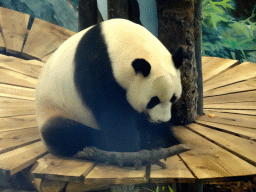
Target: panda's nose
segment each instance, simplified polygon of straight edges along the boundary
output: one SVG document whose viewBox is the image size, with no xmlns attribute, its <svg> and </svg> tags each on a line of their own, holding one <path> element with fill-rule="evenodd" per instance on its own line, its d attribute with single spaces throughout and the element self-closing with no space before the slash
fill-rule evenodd
<svg viewBox="0 0 256 192">
<path fill-rule="evenodd" d="M 157 122 L 159 123 L 163 123 L 165 121 L 158 120 Z"/>
</svg>

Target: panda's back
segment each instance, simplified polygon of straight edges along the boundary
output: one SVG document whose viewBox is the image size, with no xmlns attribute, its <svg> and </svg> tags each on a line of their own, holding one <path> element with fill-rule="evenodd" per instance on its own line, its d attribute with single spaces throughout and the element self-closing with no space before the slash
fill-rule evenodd
<svg viewBox="0 0 256 192">
<path fill-rule="evenodd" d="M 36 92 L 36 110 L 38 123 L 40 129 L 40 123 L 43 123 L 43 121 L 57 111 L 61 116 L 65 116 L 81 122 L 93 128 L 98 128 L 96 121 L 92 112 L 89 107 L 80 107 L 84 105 L 79 97 L 77 90 L 75 89 L 74 80 L 74 60 L 75 54 L 78 44 L 80 40 L 84 35 L 92 27 L 80 32 L 66 40 L 55 52 L 50 58 L 47 62 L 40 75 L 37 83 Z M 39 117 L 39 116 L 44 114 L 45 118 Z M 45 110 L 46 106 L 51 106 L 46 109 Z M 45 112 L 47 113 L 42 113 L 43 110 Z M 87 118 L 81 118 L 82 116 Z"/>
</svg>

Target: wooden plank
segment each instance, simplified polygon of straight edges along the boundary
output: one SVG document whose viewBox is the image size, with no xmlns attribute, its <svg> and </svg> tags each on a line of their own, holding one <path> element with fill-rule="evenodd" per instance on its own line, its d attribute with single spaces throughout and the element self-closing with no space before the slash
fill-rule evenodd
<svg viewBox="0 0 256 192">
<path fill-rule="evenodd" d="M 29 88 L 35 88 L 37 84 L 37 79 L 35 78 L 30 77 L 13 71 L 0 67 L 0 83 L 7 84 L 16 85 Z"/>
<path fill-rule="evenodd" d="M 256 101 L 256 90 L 254 91 L 250 91 L 238 93 L 229 94 L 217 96 L 209 97 L 204 97 L 203 100 L 204 105 L 218 103 L 233 103 L 237 102 L 239 103 L 243 102 Z"/>
<path fill-rule="evenodd" d="M 19 116 L 30 115 L 34 115 L 35 113 L 35 108 L 25 108 L 9 109 L 1 109 L 0 107 L 0 118 L 3 117 Z"/>
<path fill-rule="evenodd" d="M 256 120 L 254 116 L 243 115 L 237 114 L 224 113 L 220 113 L 215 111 L 208 110 L 203 112 L 205 112 L 205 115 L 199 117 L 196 121 L 197 123 L 197 120 L 220 123 L 225 124 L 239 126 L 254 128 L 256 128 Z M 210 117 L 207 115 L 212 114 L 216 115 L 214 117 Z"/>
<path fill-rule="evenodd" d="M 246 115 L 254 115 L 255 117 L 256 113 L 256 110 L 230 110 L 216 109 L 211 109 L 211 111 L 213 111 L 227 113 L 241 114 Z M 207 110 L 205 109 L 205 111 L 209 111 Z"/>
<path fill-rule="evenodd" d="M 146 181 L 146 166 L 142 166 L 141 169 L 137 170 L 136 171 L 134 167 L 127 167 L 121 168 L 117 166 L 101 164 L 97 164 L 92 170 L 85 178 L 84 184 L 96 185 L 100 183 L 101 184 L 127 184 L 125 185 L 132 184 L 136 184 L 145 183 Z"/>
<path fill-rule="evenodd" d="M 204 91 L 206 91 L 219 87 L 234 83 L 245 80 L 249 79 L 256 76 L 256 65 L 255 63 L 245 62 L 241 64 L 219 75 L 205 82 L 204 83 Z"/>
<path fill-rule="evenodd" d="M 14 71 L 31 77 L 38 78 L 44 64 L 39 61 L 35 60 L 26 60 L 20 59 L 15 57 L 7 56 L 0 54 L 0 67 Z"/>
<path fill-rule="evenodd" d="M 175 178 L 176 178 L 181 182 L 187 183 L 188 182 L 192 182 L 196 179 L 195 178 L 188 169 L 185 165 L 180 159 L 177 155 L 176 155 L 169 158 L 165 161 L 161 160 L 162 162 L 166 163 L 167 167 L 166 169 L 162 169 L 162 168 L 156 165 L 152 165 L 151 168 L 150 177 L 151 181 L 155 182 L 156 183 L 174 182 Z"/>
<path fill-rule="evenodd" d="M 45 146 L 42 141 L 41 141 L 23 147 L 0 155 L 0 173 L 9 176 L 14 174 L 28 167 L 36 162 L 36 160 L 43 156 L 47 153 L 47 150 Z"/>
<path fill-rule="evenodd" d="M 202 56 L 202 64 L 204 65 L 209 62 L 209 61 L 214 59 L 215 57 Z"/>
<path fill-rule="evenodd" d="M 187 165 L 197 178 L 201 179 L 221 177 L 225 178 L 226 177 L 233 176 L 252 175 L 256 173 L 256 168 L 252 165 L 241 159 L 235 155 L 229 152 L 215 144 L 211 142 L 197 134 L 181 126 L 176 126 L 178 127 L 173 128 L 174 134 L 183 142 L 191 146 L 193 150 L 186 152 L 179 155 L 182 159 Z M 212 133 L 214 136 L 216 131 L 214 131 L 214 134 Z M 221 135 L 220 138 L 224 138 Z M 222 133 L 222 131 L 220 135 L 224 133 Z M 237 147 L 237 143 L 235 146 Z"/>
<path fill-rule="evenodd" d="M 256 142 L 254 142 L 248 139 L 243 138 L 227 133 L 221 131 L 217 131 L 213 129 L 203 126 L 196 124 L 188 124 L 190 125 L 186 125 L 195 132 L 200 134 L 201 135 L 202 135 L 208 139 L 212 142 L 213 142 L 225 149 L 236 155 L 255 166 L 256 166 Z M 254 167 L 253 171 L 255 175 L 256 173 L 256 167 Z M 239 166 L 235 164 L 236 168 Z"/>
<path fill-rule="evenodd" d="M 245 91 L 249 91 L 256 90 L 256 77 L 249 79 L 244 81 L 222 87 L 207 91 L 204 92 L 204 97 L 209 96 L 220 95 L 230 93 L 241 92 Z"/>
<path fill-rule="evenodd" d="M 221 58 L 216 58 L 211 60 L 204 65 L 203 66 L 202 70 L 203 74 L 203 82 L 205 82 L 210 79 L 226 71 L 230 68 L 238 64 L 239 64 L 239 62 L 238 60 L 234 60 Z"/>
<path fill-rule="evenodd" d="M 0 7 L 1 23 L 2 29 L 2 33 L 6 48 L 6 51 L 10 53 L 16 54 L 21 52 L 25 38 L 28 32 L 27 27 L 29 20 L 30 15 L 12 10 L 6 8 Z"/>
<path fill-rule="evenodd" d="M 35 89 L 28 88 L 16 86 L 3 84 L 0 83 L 0 96 L 2 97 L 6 97 L 22 99 L 29 100 L 35 100 Z"/>
<path fill-rule="evenodd" d="M 18 130 L 6 131 L 2 131 L 1 129 L 0 136 L 1 140 L 0 141 L 0 154 L 16 149 L 24 146 L 35 142 L 40 140 L 40 137 L 39 132 L 37 127 L 33 127 L 35 128 L 20 129 Z"/>
<path fill-rule="evenodd" d="M 23 50 L 22 55 L 26 56 L 30 55 L 36 58 L 43 59 L 41 60 L 45 61 L 48 59 L 46 56 L 51 54 L 66 40 L 71 36 L 75 34 L 75 32 L 69 30 L 36 18 L 35 19 L 32 26 L 32 27 L 30 31 Z"/>
<path fill-rule="evenodd" d="M 25 115 L 27 116 L 22 116 L 6 117 L 0 118 L 0 131 L 6 130 L 8 129 L 23 128 L 36 127 L 37 125 L 36 119 L 36 115 Z"/>
<path fill-rule="evenodd" d="M 249 109 L 256 110 L 256 102 L 243 102 L 239 103 L 228 103 L 212 104 L 208 104 L 204 105 L 204 109 L 215 109 L 213 108 L 218 109 L 216 108 L 221 109 L 245 109 L 245 110 Z"/>
<path fill-rule="evenodd" d="M 84 180 L 84 176 L 88 174 L 92 169 L 95 165 L 93 162 L 71 158 L 63 158 L 65 157 L 60 158 L 49 154 L 44 157 L 38 160 L 37 163 L 38 163 L 36 167 L 32 172 L 33 175 L 38 178 L 45 179 L 64 181 L 76 181 L 76 182 L 80 181 L 80 182 Z"/>
<path fill-rule="evenodd" d="M 239 126 L 231 125 L 227 125 L 219 123 L 203 121 L 199 120 L 195 121 L 203 125 L 209 126 L 220 129 L 220 130 L 225 131 L 234 135 L 239 135 L 239 136 L 247 139 L 256 141 L 256 129 L 253 129 Z"/>
<path fill-rule="evenodd" d="M 27 108 L 35 108 L 35 101 L 28 100 L 16 99 L 14 98 L 0 97 L 0 109 L 10 109 Z"/>
</svg>

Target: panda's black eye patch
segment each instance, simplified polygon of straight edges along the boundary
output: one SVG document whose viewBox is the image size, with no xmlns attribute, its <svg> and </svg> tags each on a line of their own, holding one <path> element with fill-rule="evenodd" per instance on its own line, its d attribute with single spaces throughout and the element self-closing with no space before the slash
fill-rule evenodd
<svg viewBox="0 0 256 192">
<path fill-rule="evenodd" d="M 153 96 L 147 106 L 147 109 L 151 109 L 156 106 L 156 105 L 160 103 L 160 101 L 158 97 L 156 95 L 154 98 Z"/>
<path fill-rule="evenodd" d="M 175 100 L 176 102 L 177 97 L 174 95 L 176 94 L 174 94 L 171 99 L 170 101 L 172 104 Z"/>
</svg>

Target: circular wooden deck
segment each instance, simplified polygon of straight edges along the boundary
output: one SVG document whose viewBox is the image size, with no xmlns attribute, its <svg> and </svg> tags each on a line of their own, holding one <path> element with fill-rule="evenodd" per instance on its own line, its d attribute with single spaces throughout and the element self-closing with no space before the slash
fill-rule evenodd
<svg viewBox="0 0 256 192">
<path fill-rule="evenodd" d="M 61 159 L 48 154 L 45 147 L 41 141 L 38 133 L 34 105 L 34 97 L 37 78 L 46 61 L 62 42 L 75 33 L 65 29 L 38 19 L 34 20 L 31 29 L 28 29 L 29 15 L 6 9 L 0 7 L 0 22 L 1 26 L 0 49 L 4 54 L 0 54 L 0 174 L 7 177 L 23 170 L 35 163 L 32 174 L 36 177 L 35 184 L 42 187 L 53 186 L 58 189 L 64 188 L 68 191 L 81 191 L 108 186 L 114 184 L 133 184 L 144 183 L 149 179 L 158 183 L 171 182 L 193 182 L 197 179 L 210 181 L 216 179 L 225 179 L 237 176 L 256 176 L 256 63 L 245 62 L 240 64 L 238 61 L 213 57 L 203 57 L 204 105 L 205 115 L 198 118 L 195 123 L 185 126 L 180 126 L 173 128 L 174 133 L 184 142 L 191 146 L 192 150 L 167 159 L 167 170 L 154 165 L 150 169 L 143 167 L 139 171 L 132 168 L 122 168 L 71 159 Z M 22 57 L 30 60 L 20 59 Z M 5 56 L 10 54 L 14 56 Z"/>
</svg>

